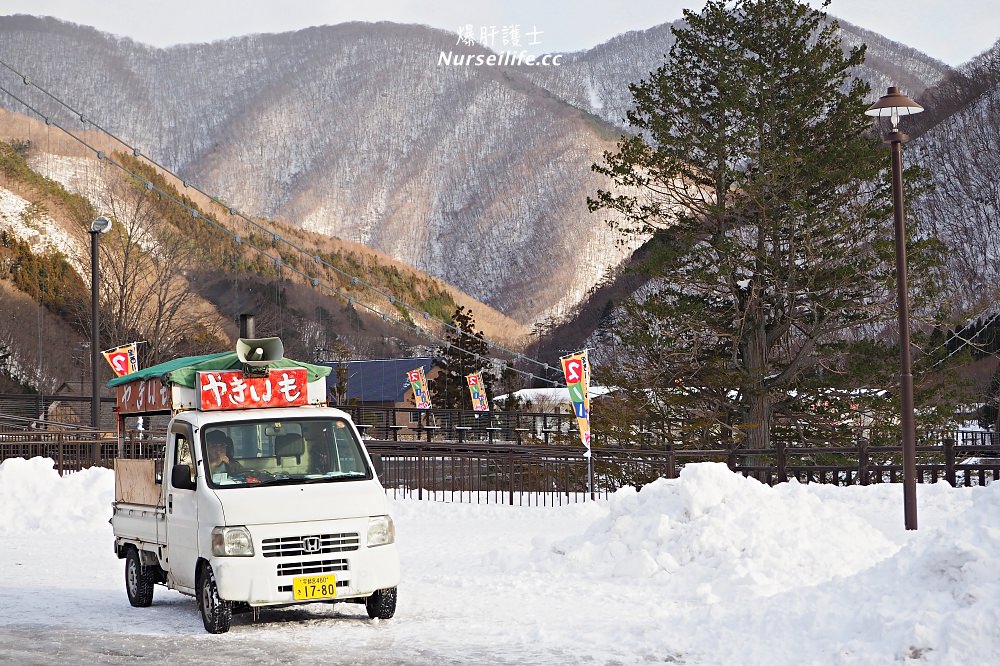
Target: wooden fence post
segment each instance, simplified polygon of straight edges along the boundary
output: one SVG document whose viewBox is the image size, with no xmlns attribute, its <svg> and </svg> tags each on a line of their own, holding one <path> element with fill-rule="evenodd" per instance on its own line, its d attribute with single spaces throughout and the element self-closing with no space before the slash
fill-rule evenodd
<svg viewBox="0 0 1000 666">
<path fill-rule="evenodd" d="M 777 443 L 777 482 L 788 482 L 787 471 L 787 461 L 785 444 L 784 440 L 779 440 Z M 770 483 L 767 485 L 774 485 Z"/>
<path fill-rule="evenodd" d="M 953 487 L 956 487 L 956 459 L 955 440 L 951 438 L 945 438 L 943 441 L 945 451 L 946 477 L 947 482 Z"/>
<path fill-rule="evenodd" d="M 858 469 L 862 487 L 869 485 L 869 464 L 868 441 L 865 437 L 858 437 Z"/>
<path fill-rule="evenodd" d="M 666 479 L 672 479 L 676 478 L 676 456 L 673 444 L 669 441 L 666 445 L 667 468 L 666 472 L 667 474 Z"/>
<path fill-rule="evenodd" d="M 58 472 L 61 477 L 64 473 L 64 449 L 63 432 L 57 433 L 58 467 Z"/>
</svg>

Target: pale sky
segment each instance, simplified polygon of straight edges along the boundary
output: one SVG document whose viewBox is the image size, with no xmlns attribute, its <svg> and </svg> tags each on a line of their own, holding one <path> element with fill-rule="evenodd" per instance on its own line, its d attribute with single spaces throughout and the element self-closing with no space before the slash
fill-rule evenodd
<svg viewBox="0 0 1000 666">
<path fill-rule="evenodd" d="M 468 25 L 478 37 L 483 28 L 517 26 L 522 35 L 532 30 L 535 51 L 569 51 L 589 48 L 625 31 L 649 28 L 681 17 L 683 8 L 701 9 L 704 0 L 487 0 L 478 2 L 447 0 L 373 0 L 345 2 L 326 0 L 25 0 L 0 0 L 0 16 L 19 13 L 52 16 L 156 46 L 214 41 L 228 37 L 263 32 L 284 32 L 317 25 L 330 25 L 354 20 L 420 23 L 456 32 Z M 953 66 L 963 63 L 1000 40 L 1000 3 L 996 0 L 833 0 L 828 13 L 914 48 Z"/>
</svg>

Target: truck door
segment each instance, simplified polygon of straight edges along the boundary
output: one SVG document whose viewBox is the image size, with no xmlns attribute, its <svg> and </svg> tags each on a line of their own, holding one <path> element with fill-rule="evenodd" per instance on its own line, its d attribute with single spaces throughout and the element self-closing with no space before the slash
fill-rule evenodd
<svg viewBox="0 0 1000 666">
<path fill-rule="evenodd" d="M 198 557 L 198 519 L 196 490 L 175 487 L 168 472 L 165 480 L 168 484 L 166 500 L 166 524 L 168 559 L 168 572 L 174 586 L 193 591 L 195 586 L 195 570 Z M 188 423 L 174 423 L 168 434 L 168 444 L 171 448 L 173 464 L 186 464 L 190 466 L 192 479 L 196 478 L 195 447 L 192 431 Z"/>
</svg>

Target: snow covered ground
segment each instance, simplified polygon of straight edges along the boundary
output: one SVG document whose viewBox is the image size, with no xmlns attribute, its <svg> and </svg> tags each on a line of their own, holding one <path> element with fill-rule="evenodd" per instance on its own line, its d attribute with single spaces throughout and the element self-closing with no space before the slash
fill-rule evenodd
<svg viewBox="0 0 1000 666">
<path fill-rule="evenodd" d="M 59 478 L 48 459 L 13 460 L 0 464 L 0 663 L 29 664 L 243 663 L 490 664 L 885 664 L 889 663 L 954 664 L 993 663 L 1000 649 L 1000 524 L 1000 485 L 956 490 L 944 484 L 918 487 L 920 531 L 903 531 L 902 487 L 839 488 L 791 483 L 771 489 L 713 464 L 690 465 L 677 480 L 655 482 L 638 493 L 626 488 L 605 501 L 558 507 L 451 504 L 398 500 L 393 503 L 403 571 L 398 612 L 390 621 L 369 620 L 362 606 L 346 604 L 265 611 L 260 624 L 238 614 L 228 635 L 206 635 L 193 599 L 157 587 L 152 608 L 132 609 L 123 590 L 123 566 L 113 553 L 109 520 L 113 473 L 98 468 Z"/>
</svg>

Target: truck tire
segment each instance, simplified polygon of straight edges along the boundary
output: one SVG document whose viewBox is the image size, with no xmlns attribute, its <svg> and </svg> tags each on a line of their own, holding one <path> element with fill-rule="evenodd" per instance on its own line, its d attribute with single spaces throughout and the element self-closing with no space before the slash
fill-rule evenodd
<svg viewBox="0 0 1000 666">
<path fill-rule="evenodd" d="M 369 618 L 389 619 L 393 617 L 396 609 L 397 595 L 397 587 L 385 588 L 387 589 L 378 590 L 368 597 L 365 604 Z"/>
<path fill-rule="evenodd" d="M 152 603 L 154 583 L 156 575 L 154 567 L 143 565 L 137 549 L 133 547 L 127 553 L 125 564 L 125 583 L 127 595 L 130 603 L 133 607 L 149 607 Z"/>
<path fill-rule="evenodd" d="M 204 626 L 207 632 L 214 634 L 228 633 L 231 623 L 233 606 L 232 602 L 220 599 L 217 585 L 212 568 L 209 564 L 204 564 L 198 584 L 198 601 L 202 616 Z"/>
</svg>

